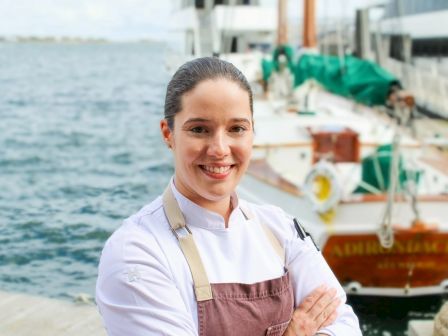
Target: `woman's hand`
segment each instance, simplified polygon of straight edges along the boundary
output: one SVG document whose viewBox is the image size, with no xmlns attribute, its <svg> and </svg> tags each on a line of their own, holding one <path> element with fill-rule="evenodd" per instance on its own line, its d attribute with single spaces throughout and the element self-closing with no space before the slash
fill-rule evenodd
<svg viewBox="0 0 448 336">
<path fill-rule="evenodd" d="M 340 299 L 336 297 L 336 289 L 333 288 L 329 289 L 324 284 L 311 292 L 300 304 L 294 311 L 290 322 L 287 329 L 283 335 L 286 336 L 315 336 L 318 330 L 331 324 L 337 318 L 337 309 L 340 303 Z"/>
</svg>

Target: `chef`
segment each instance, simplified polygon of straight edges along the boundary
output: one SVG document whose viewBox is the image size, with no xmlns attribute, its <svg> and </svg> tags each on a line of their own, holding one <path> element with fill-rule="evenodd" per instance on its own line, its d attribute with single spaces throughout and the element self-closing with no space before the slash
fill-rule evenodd
<svg viewBox="0 0 448 336">
<path fill-rule="evenodd" d="M 213 57 L 194 59 L 180 67 L 168 84 L 165 102 L 165 114 L 160 126 L 163 139 L 174 155 L 175 173 L 163 194 L 124 221 L 123 225 L 108 239 L 102 252 L 96 290 L 96 300 L 106 328 L 109 335 L 200 335 L 281 335 L 294 336 L 331 335 L 349 336 L 361 334 L 357 317 L 346 303 L 345 293 L 319 251 L 297 222 L 279 208 L 269 205 L 256 205 L 239 198 L 235 191 L 250 162 L 254 134 L 253 101 L 251 88 L 242 73 L 230 63 Z"/>
</svg>

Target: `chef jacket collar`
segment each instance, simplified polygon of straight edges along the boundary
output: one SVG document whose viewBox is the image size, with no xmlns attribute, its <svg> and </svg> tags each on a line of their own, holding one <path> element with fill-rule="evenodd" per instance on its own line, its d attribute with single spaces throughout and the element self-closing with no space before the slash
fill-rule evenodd
<svg viewBox="0 0 448 336">
<path fill-rule="evenodd" d="M 229 218 L 229 224 L 227 229 L 225 226 L 225 222 L 223 217 L 215 212 L 206 209 L 198 205 L 187 198 L 178 191 L 174 183 L 174 176 L 170 183 L 171 188 L 185 219 L 188 226 L 195 226 L 210 229 L 227 230 L 233 227 L 242 218 L 246 219 L 239 208 L 239 201 L 235 191 L 231 195 L 231 200 L 233 208 L 232 212 Z"/>
</svg>

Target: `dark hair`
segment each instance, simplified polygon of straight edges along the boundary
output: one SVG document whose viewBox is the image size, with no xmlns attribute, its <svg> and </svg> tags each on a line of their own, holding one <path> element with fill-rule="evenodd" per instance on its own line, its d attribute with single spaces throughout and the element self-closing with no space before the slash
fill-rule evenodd
<svg viewBox="0 0 448 336">
<path fill-rule="evenodd" d="M 224 78 L 234 82 L 240 86 L 244 90 L 248 93 L 251 113 L 253 114 L 253 96 L 252 91 L 248 82 L 244 75 L 231 63 L 215 57 L 205 57 L 192 60 L 182 65 L 173 76 L 168 85 L 165 100 L 164 116 L 168 123 L 169 128 L 173 130 L 174 124 L 174 116 L 182 110 L 181 100 L 184 94 L 194 89 L 202 81 L 220 78 Z"/>
</svg>

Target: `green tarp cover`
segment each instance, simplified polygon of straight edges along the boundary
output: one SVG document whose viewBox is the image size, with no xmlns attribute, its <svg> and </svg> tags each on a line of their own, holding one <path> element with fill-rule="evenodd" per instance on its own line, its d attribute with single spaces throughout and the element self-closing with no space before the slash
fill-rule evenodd
<svg viewBox="0 0 448 336">
<path fill-rule="evenodd" d="M 386 192 L 389 188 L 391 180 L 390 173 L 393 145 L 382 145 L 377 148 L 374 154 L 365 157 L 362 161 L 362 181 L 383 192 Z M 417 185 L 422 172 L 410 170 L 405 170 L 403 166 L 403 159 L 399 156 L 398 169 L 398 182 L 397 186 L 399 191 L 403 190 L 408 182 L 412 180 Z M 353 192 L 358 193 L 371 193 L 362 186 L 358 186 L 358 188 Z"/>
<path fill-rule="evenodd" d="M 291 72 L 294 73 L 294 67 L 295 69 L 294 60 L 294 52 L 292 47 L 288 45 L 282 45 L 275 48 L 272 55 L 272 60 L 263 59 L 262 64 L 263 80 L 268 81 L 271 75 L 274 70 L 279 71 L 279 57 L 281 54 L 285 55 L 287 60 L 287 64 Z"/>
<path fill-rule="evenodd" d="M 328 90 L 333 93 L 352 98 L 367 105 L 380 105 L 385 104 L 392 85 L 400 85 L 398 79 L 376 64 L 370 61 L 362 60 L 352 56 L 345 56 L 342 65 L 340 58 L 333 56 L 312 55 L 306 54 L 301 56 L 294 70 L 295 86 L 298 86 L 308 79 L 312 78 L 316 80 Z"/>
<path fill-rule="evenodd" d="M 339 57 L 335 56 L 304 54 L 295 62 L 292 48 L 288 46 L 280 46 L 275 49 L 272 57 L 272 61 L 266 60 L 262 61 L 263 78 L 266 82 L 274 70 L 278 70 L 278 57 L 280 53 L 285 54 L 288 60 L 288 66 L 294 75 L 294 86 L 298 86 L 309 79 L 315 79 L 330 92 L 350 98 L 367 105 L 385 105 L 391 86 L 400 84 L 397 78 L 373 62 L 362 60 L 352 56 L 345 56 L 342 63 Z"/>
</svg>

